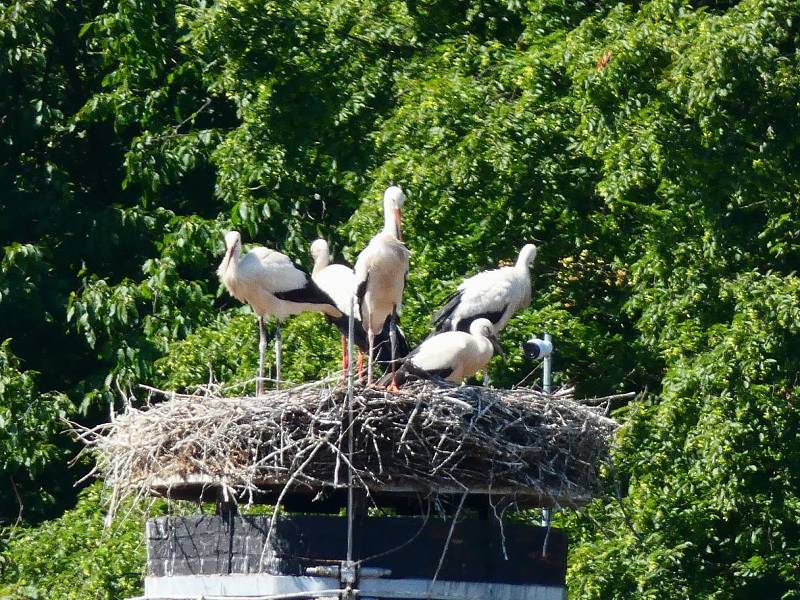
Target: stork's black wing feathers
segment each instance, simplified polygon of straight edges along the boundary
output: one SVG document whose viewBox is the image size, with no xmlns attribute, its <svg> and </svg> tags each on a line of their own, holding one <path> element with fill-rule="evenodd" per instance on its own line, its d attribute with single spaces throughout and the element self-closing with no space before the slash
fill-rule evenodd
<svg viewBox="0 0 800 600">
<path fill-rule="evenodd" d="M 447 298 L 443 306 L 432 317 L 435 331 L 440 332 L 449 331 L 451 327 L 451 323 L 452 315 L 460 303 L 463 291 L 458 290 Z"/>
<path fill-rule="evenodd" d="M 501 310 L 492 312 L 485 312 L 467 316 L 459 321 L 457 328 L 458 331 L 469 332 L 470 325 L 475 320 L 482 318 L 487 319 L 494 324 L 498 323 L 508 307 L 506 303 Z"/>
<path fill-rule="evenodd" d="M 363 324 L 364 319 L 363 308 L 363 303 L 366 292 L 369 277 L 368 273 L 364 281 L 359 284 L 356 291 L 356 300 L 360 318 Z"/>
<path fill-rule="evenodd" d="M 273 295 L 279 299 L 298 303 L 319 304 L 329 304 L 334 307 L 335 304 L 331 297 L 326 293 L 306 274 L 306 283 L 304 287 L 280 292 L 274 292 Z"/>
<path fill-rule="evenodd" d="M 427 371 L 421 369 L 417 369 L 419 372 L 426 373 L 431 377 L 438 377 L 442 379 L 446 379 L 450 375 L 452 374 L 453 370 L 452 368 L 445 368 L 443 369 L 439 369 Z"/>
<path fill-rule="evenodd" d="M 452 317 L 461 302 L 463 291 L 456 291 L 447 299 L 445 303 L 433 317 L 434 333 L 440 333 L 452 330 Z M 469 328 L 473 320 L 481 318 L 489 319 L 494 324 L 498 323 L 508 307 L 507 303 L 501 310 L 464 316 L 459 322 L 457 328 L 458 331 L 469 332 Z"/>
<path fill-rule="evenodd" d="M 368 353 L 368 339 L 367 334 L 360 321 L 356 320 L 354 322 L 354 335 L 353 340 L 355 345 L 364 353 Z M 333 323 L 344 337 L 348 338 L 349 318 L 346 314 L 341 317 L 337 318 L 328 317 L 329 322 Z"/>
<path fill-rule="evenodd" d="M 401 386 L 411 379 L 445 379 L 453 372 L 452 368 L 439 369 L 427 371 L 417 366 L 407 358 L 398 369 L 396 375 L 397 386 Z M 377 383 L 380 385 L 387 385 L 391 380 L 391 373 L 387 372 L 384 376 L 379 379 Z"/>
<path fill-rule="evenodd" d="M 391 316 L 387 316 L 382 329 L 375 339 L 375 361 L 388 367 L 391 365 L 391 350 L 390 327 Z M 400 329 L 398 320 L 397 334 L 396 353 L 395 359 L 399 360 L 406 357 L 410 351 L 410 346 L 402 330 Z"/>
</svg>

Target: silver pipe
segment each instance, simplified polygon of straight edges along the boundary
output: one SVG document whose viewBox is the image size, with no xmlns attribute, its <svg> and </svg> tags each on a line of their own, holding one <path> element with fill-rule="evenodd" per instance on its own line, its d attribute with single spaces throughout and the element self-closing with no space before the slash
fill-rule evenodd
<svg viewBox="0 0 800 600">
<path fill-rule="evenodd" d="M 546 355 L 543 360 L 543 391 L 550 394 L 552 391 L 552 382 L 551 377 L 552 373 L 552 355 Z M 552 341 L 550 334 L 544 332 L 543 339 L 548 342 Z"/>
<path fill-rule="evenodd" d="M 544 392 L 548 394 L 552 392 L 552 354 L 549 354 L 544 357 L 543 362 L 542 388 Z M 551 525 L 551 512 L 548 508 L 543 508 L 541 525 L 548 528 L 548 532 L 545 538 L 543 552 L 546 556 L 546 548 L 549 535 L 549 529 Z M 552 339 L 549 333 L 544 333 L 543 338 L 546 342 L 551 342 Z"/>
<path fill-rule="evenodd" d="M 348 341 L 347 345 L 348 361 L 347 405 L 348 413 L 348 480 L 347 511 L 347 561 L 352 563 L 353 557 L 353 506 L 354 508 L 352 462 L 354 441 L 353 438 L 353 390 L 354 384 L 353 351 L 355 299 L 352 295 L 350 301 L 350 312 L 348 322 Z"/>
</svg>

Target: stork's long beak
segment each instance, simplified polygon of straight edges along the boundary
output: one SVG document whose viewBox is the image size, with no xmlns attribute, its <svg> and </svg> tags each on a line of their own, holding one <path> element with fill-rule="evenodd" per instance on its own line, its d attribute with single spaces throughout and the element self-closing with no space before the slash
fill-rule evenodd
<svg viewBox="0 0 800 600">
<path fill-rule="evenodd" d="M 506 356 L 505 352 L 503 348 L 499 343 L 496 335 L 489 335 L 488 338 L 492 345 L 494 352 L 505 360 Z"/>
<path fill-rule="evenodd" d="M 234 253 L 236 249 L 236 245 L 234 243 L 234 245 L 226 249 L 225 260 L 228 265 L 232 260 Z"/>
<path fill-rule="evenodd" d="M 402 232 L 402 225 L 401 212 L 399 208 L 393 208 L 397 232 L 397 238 L 401 241 L 403 241 Z"/>
</svg>

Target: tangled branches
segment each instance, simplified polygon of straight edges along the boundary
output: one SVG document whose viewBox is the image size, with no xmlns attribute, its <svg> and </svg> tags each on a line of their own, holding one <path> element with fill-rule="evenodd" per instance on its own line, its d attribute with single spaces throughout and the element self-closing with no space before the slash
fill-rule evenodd
<svg viewBox="0 0 800 600">
<path fill-rule="evenodd" d="M 571 388 L 548 394 L 527 387 L 510 390 L 416 382 L 396 394 L 358 386 L 354 391 L 352 424 L 355 442 L 352 463 L 356 485 L 368 489 L 415 491 L 430 494 L 447 491 L 495 493 L 542 497 L 575 504 L 590 498 L 597 479 L 599 465 L 607 453 L 610 437 L 618 425 L 604 415 L 603 406 L 590 406 L 573 401 Z M 321 382 L 271 392 L 263 397 L 223 397 L 219 387 L 207 386 L 190 395 L 150 390 L 167 400 L 139 408 L 130 407 L 110 423 L 79 431 L 79 436 L 96 454 L 98 471 L 114 491 L 111 513 L 122 498 L 131 494 L 168 493 L 170 486 L 188 482 L 219 486 L 230 499 L 248 499 L 265 486 L 336 488 L 346 486 L 349 460 L 345 441 L 349 425 L 345 389 Z"/>
</svg>

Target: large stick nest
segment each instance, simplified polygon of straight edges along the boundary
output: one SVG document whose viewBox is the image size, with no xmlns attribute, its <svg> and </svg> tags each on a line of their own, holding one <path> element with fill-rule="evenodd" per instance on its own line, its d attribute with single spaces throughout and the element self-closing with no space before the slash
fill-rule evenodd
<svg viewBox="0 0 800 600">
<path fill-rule="evenodd" d="M 213 483 L 232 496 L 245 500 L 268 484 L 289 487 L 337 488 L 348 485 L 348 464 L 352 464 L 355 485 L 369 489 L 403 489 L 434 493 L 446 490 L 476 491 L 568 499 L 585 502 L 595 490 L 600 465 L 607 455 L 611 435 L 619 425 L 605 415 L 604 398 L 585 404 L 574 401 L 571 388 L 548 394 L 528 387 L 510 390 L 420 382 L 410 383 L 399 393 L 357 386 L 353 394 L 353 461 L 348 458 L 349 415 L 346 389 L 329 381 L 268 392 L 264 397 L 223 397 L 220 386 L 205 386 L 192 395 L 150 390 L 166 399 L 137 408 L 131 405 L 111 422 L 78 433 L 96 455 L 98 472 L 114 490 L 111 513 L 124 496 L 146 494 L 188 481 Z"/>
</svg>

